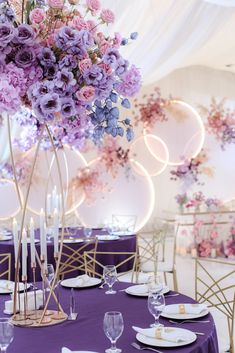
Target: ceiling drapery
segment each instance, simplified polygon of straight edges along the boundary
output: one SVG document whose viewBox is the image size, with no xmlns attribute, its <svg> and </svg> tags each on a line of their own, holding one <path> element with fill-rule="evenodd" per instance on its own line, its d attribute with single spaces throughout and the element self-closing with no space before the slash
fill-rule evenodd
<svg viewBox="0 0 235 353">
<path fill-rule="evenodd" d="M 144 84 L 150 84 L 160 79 L 176 69 L 182 67 L 194 65 L 204 65 L 204 59 L 206 66 L 209 57 L 212 67 L 219 66 L 223 60 L 233 60 L 228 55 L 227 49 L 231 46 L 231 34 L 229 43 L 228 33 L 231 33 L 231 25 L 235 28 L 235 8 L 231 7 L 224 7 L 213 4 L 203 0 L 167 0 L 161 1 L 157 0 L 130 0 L 126 1 L 120 0 L 113 1 L 105 0 L 103 4 L 113 9 L 116 15 L 116 21 L 113 28 L 114 31 L 122 30 L 127 36 L 130 32 L 139 31 L 139 37 L 136 43 L 133 43 L 125 48 L 125 54 L 129 54 L 132 59 L 142 71 Z M 220 38 L 221 42 L 225 47 L 226 56 L 221 55 L 221 48 L 217 41 L 215 46 L 214 41 L 216 37 Z M 208 46 L 210 47 L 210 51 L 204 50 Z M 218 56 L 219 62 L 215 61 Z M 216 1 L 222 4 L 223 1 Z M 194 61 L 197 56 L 197 63 Z M 223 34 L 221 38 L 221 31 Z"/>
</svg>

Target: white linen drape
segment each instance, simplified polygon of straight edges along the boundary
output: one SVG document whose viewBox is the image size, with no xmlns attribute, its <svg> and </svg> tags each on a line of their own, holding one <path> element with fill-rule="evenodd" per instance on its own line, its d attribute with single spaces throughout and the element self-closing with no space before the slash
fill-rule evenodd
<svg viewBox="0 0 235 353">
<path fill-rule="evenodd" d="M 120 0 L 113 1 L 109 0 L 105 0 L 103 4 L 113 9 L 116 15 L 116 22 L 113 27 L 113 31 L 119 31 L 123 34 L 127 35 L 134 31 L 139 31 L 139 36 L 138 41 L 127 46 L 124 51 L 126 56 L 129 56 L 136 65 L 141 68 L 144 84 L 148 84 L 158 80 L 178 68 L 191 65 L 195 54 L 200 53 L 200 49 L 209 43 L 212 38 L 226 25 L 228 21 L 235 18 L 235 8 L 223 7 L 200 0 L 130 0 L 126 1 Z M 220 51 L 219 44 L 216 52 Z M 208 55 L 213 54 L 209 52 Z"/>
<path fill-rule="evenodd" d="M 206 2 L 218 5 L 220 6 L 235 7 L 235 0 L 203 0 Z"/>
</svg>

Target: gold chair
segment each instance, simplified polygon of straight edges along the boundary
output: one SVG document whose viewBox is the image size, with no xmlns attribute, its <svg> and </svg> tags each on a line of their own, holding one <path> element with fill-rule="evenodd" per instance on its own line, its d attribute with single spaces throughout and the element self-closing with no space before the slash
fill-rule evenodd
<svg viewBox="0 0 235 353">
<path fill-rule="evenodd" d="M 98 243 L 98 239 L 95 237 L 93 237 L 89 239 L 85 238 L 81 238 L 84 242 L 80 244 L 80 242 L 78 248 L 74 249 L 74 247 L 70 246 L 69 245 L 64 243 L 62 253 L 59 271 L 59 277 L 64 280 L 64 276 L 68 274 L 76 271 L 76 272 L 80 271 L 85 273 L 84 252 L 87 250 L 92 251 L 96 251 Z"/>
<path fill-rule="evenodd" d="M 146 282 L 150 274 L 156 278 L 158 270 L 158 260 L 159 250 L 162 240 L 162 230 L 157 231 L 149 231 L 141 232 L 137 234 L 137 250 L 138 256 L 139 278 L 139 282 Z M 144 280 L 144 277 L 140 278 L 142 274 L 145 274 L 146 280 Z"/>
<path fill-rule="evenodd" d="M 2 253 L 4 254 L 0 254 L 0 267 L 2 267 L 4 268 L 3 271 L 0 272 L 0 278 L 6 279 L 9 280 L 11 279 L 11 253 Z"/>
<path fill-rule="evenodd" d="M 235 262 L 221 261 L 209 259 L 195 259 L 195 296 L 196 300 L 202 303 L 206 303 L 210 307 L 214 307 L 226 316 L 227 320 L 230 345 L 230 352 L 235 353 L 234 340 L 234 330 L 235 308 Z"/>
<path fill-rule="evenodd" d="M 115 257 L 115 266 L 117 270 L 119 281 L 122 281 L 122 276 L 125 274 L 130 274 L 131 276 L 132 282 L 134 282 L 134 276 L 136 272 L 137 266 L 137 256 L 136 252 L 113 252 L 93 251 L 85 251 L 84 254 L 85 271 L 88 275 L 101 278 L 103 277 L 102 273 L 105 266 L 102 262 L 96 258 L 100 256 L 105 257 L 111 255 Z M 124 272 L 118 272 L 121 268 L 121 267 L 126 265 L 131 267 L 129 270 Z"/>
</svg>

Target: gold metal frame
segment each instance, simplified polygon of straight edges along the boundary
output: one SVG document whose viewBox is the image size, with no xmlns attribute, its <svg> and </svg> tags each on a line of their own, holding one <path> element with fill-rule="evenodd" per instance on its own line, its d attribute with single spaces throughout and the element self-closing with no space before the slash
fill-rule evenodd
<svg viewBox="0 0 235 353">
<path fill-rule="evenodd" d="M 86 274 L 90 275 L 90 276 L 102 278 L 104 276 L 103 275 L 96 271 L 96 266 L 98 266 L 103 269 L 104 269 L 105 265 L 104 265 L 96 259 L 97 255 L 126 255 L 127 257 L 123 260 L 117 264 L 115 266 L 117 270 L 123 265 L 127 263 L 128 262 L 133 261 L 133 263 L 132 268 L 124 273 L 118 273 L 118 276 L 129 273 L 132 273 L 131 280 L 131 282 L 134 282 L 134 274 L 137 273 L 138 275 L 137 257 L 137 253 L 135 252 L 116 252 L 90 251 L 86 251 L 88 252 L 84 252 L 84 256 L 85 270 Z M 136 278 L 137 280 L 138 276 L 137 274 Z"/>
<path fill-rule="evenodd" d="M 208 303 L 210 307 L 214 307 L 217 309 L 227 317 L 228 329 L 230 341 L 230 352 L 235 353 L 234 339 L 233 335 L 234 335 L 235 306 L 235 282 L 231 285 L 225 285 L 224 287 L 223 281 L 230 278 L 235 276 L 235 262 L 213 260 L 211 259 L 195 259 L 195 296 L 196 300 L 200 302 L 204 302 Z M 222 266 L 224 267 L 229 266 L 227 274 L 223 275 L 218 279 L 214 278 L 206 267 L 209 264 L 215 264 L 221 267 Z M 199 271 L 200 271 L 207 276 L 205 280 L 200 277 Z M 228 292 L 229 291 L 234 293 L 231 296 Z M 202 289 L 198 288 L 201 283 Z"/>
<path fill-rule="evenodd" d="M 7 274 L 7 279 L 10 280 L 11 278 L 11 253 L 2 253 L 4 254 L 0 254 L 0 265 L 3 265 L 4 261 L 5 262 L 9 263 L 7 265 L 7 270 L 2 273 L 0 273 L 0 278 L 4 278 Z"/>
<path fill-rule="evenodd" d="M 97 237 L 96 237 L 88 239 L 86 238 L 80 238 L 85 242 L 77 249 L 73 248 L 67 244 L 63 244 L 63 249 L 62 254 L 63 258 L 67 258 L 64 262 L 60 261 L 59 274 L 60 278 L 63 279 L 65 275 L 71 272 L 76 271 L 82 271 L 85 273 L 86 271 L 84 259 L 84 253 L 87 247 L 89 247 L 93 244 L 93 248 L 89 251 L 94 252 L 96 252 L 98 243 L 98 241 Z M 67 252 L 64 251 L 67 250 Z M 76 265 L 73 264 L 76 263 Z"/>
</svg>

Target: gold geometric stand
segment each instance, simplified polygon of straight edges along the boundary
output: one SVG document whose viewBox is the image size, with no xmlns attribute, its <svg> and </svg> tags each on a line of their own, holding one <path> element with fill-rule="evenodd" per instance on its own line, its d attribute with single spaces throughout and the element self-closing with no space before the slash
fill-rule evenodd
<svg viewBox="0 0 235 353">
<path fill-rule="evenodd" d="M 50 310 L 52 314 L 53 315 L 47 316 L 49 317 L 44 317 L 42 322 L 40 323 L 39 323 L 42 312 L 43 311 L 38 310 L 38 313 L 36 320 L 34 315 L 27 317 L 28 326 L 27 324 L 26 326 L 24 321 L 14 320 L 14 315 L 11 319 L 11 323 L 19 327 L 31 327 L 29 328 L 35 327 L 35 328 L 51 326 L 59 324 L 67 320 L 68 316 L 67 314 L 63 313 L 60 314 L 64 314 L 58 316 L 58 311 L 56 310 Z M 52 317 L 54 316 L 55 318 Z"/>
</svg>

